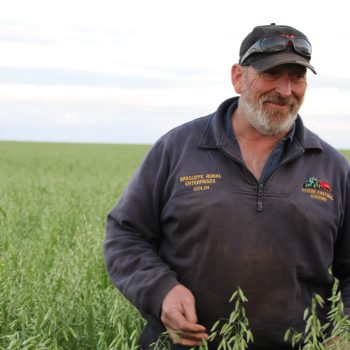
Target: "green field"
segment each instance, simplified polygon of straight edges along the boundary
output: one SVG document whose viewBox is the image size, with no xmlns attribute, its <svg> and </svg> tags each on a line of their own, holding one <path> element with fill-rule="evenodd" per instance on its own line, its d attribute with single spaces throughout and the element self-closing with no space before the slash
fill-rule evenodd
<svg viewBox="0 0 350 350">
<path fill-rule="evenodd" d="M 102 247 L 106 214 L 113 206 L 149 147 L 138 145 L 103 145 L 0 142 L 0 183 L 1 187 L 0 206 L 0 349 L 108 349 L 127 350 L 136 344 L 137 335 L 144 322 L 135 309 L 128 304 L 112 285 L 106 273 Z M 350 161 L 350 151 L 342 151 L 346 156 Z"/>
<path fill-rule="evenodd" d="M 350 162 L 350 150 L 339 150 L 340 152 L 341 153 L 346 157 L 349 162 Z"/>
<path fill-rule="evenodd" d="M 106 274 L 102 247 L 106 214 L 114 205 L 118 197 L 150 146 L 19 143 L 0 142 L 0 182 L 1 186 L 0 209 L 0 349 L 127 349 L 136 339 L 128 340 L 134 330 L 139 331 L 143 321 L 132 307 L 119 295 Z"/>
</svg>

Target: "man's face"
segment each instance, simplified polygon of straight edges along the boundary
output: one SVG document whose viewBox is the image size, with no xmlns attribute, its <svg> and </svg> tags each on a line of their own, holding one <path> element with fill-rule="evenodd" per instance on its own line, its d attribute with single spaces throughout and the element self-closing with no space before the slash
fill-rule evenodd
<svg viewBox="0 0 350 350">
<path fill-rule="evenodd" d="M 252 126 L 264 135 L 275 135 L 284 132 L 288 132 L 292 126 L 302 103 L 307 85 L 306 78 L 306 68 L 299 65 L 282 65 L 263 72 L 258 72 L 251 66 L 243 68 L 243 72 L 241 84 L 241 94 L 239 104 L 247 119 Z"/>
</svg>

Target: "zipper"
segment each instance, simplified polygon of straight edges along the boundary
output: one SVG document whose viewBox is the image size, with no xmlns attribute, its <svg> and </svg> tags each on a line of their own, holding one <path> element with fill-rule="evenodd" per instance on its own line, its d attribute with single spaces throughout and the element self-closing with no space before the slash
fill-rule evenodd
<svg viewBox="0 0 350 350">
<path fill-rule="evenodd" d="M 227 156 L 236 162 L 240 164 L 257 183 L 258 185 L 257 199 L 257 203 L 256 208 L 257 212 L 262 212 L 263 210 L 264 189 L 269 180 L 275 171 L 283 165 L 288 163 L 298 158 L 304 153 L 304 150 L 298 152 L 288 157 L 278 164 L 277 166 L 269 176 L 266 180 L 265 183 L 259 183 L 259 182 L 246 166 L 245 163 L 240 160 L 240 159 L 233 156 L 229 153 L 225 151 L 222 147 L 218 145 L 219 150 Z"/>
<path fill-rule="evenodd" d="M 257 200 L 257 204 L 256 208 L 257 212 L 262 212 L 263 210 L 263 204 L 264 188 L 264 184 L 259 182 L 246 166 L 244 162 L 240 159 L 235 157 L 229 153 L 225 151 L 222 147 L 218 146 L 219 150 L 231 159 L 240 164 L 251 177 L 257 183 L 258 187 Z"/>
<path fill-rule="evenodd" d="M 264 190 L 265 186 L 268 182 L 271 177 L 278 169 L 279 168 L 285 164 L 290 162 L 296 159 L 302 154 L 305 152 L 303 151 L 301 152 L 299 152 L 287 158 L 278 164 L 277 166 L 269 176 L 266 180 L 265 183 L 259 183 L 258 185 L 257 202 L 257 206 L 256 208 L 257 212 L 262 212 L 263 210 L 263 206 Z"/>
<path fill-rule="evenodd" d="M 258 186 L 257 199 L 257 203 L 256 208 L 257 212 L 262 212 L 263 210 L 263 204 L 264 188 L 264 184 L 259 182 L 246 166 L 244 162 L 240 159 L 235 157 L 229 153 L 225 151 L 222 147 L 218 146 L 219 150 L 231 159 L 241 165 L 244 169 L 251 177 L 256 182 Z"/>
<path fill-rule="evenodd" d="M 257 208 L 256 206 L 257 212 L 262 212 L 263 210 L 263 204 L 264 188 L 264 184 L 262 184 L 260 183 L 258 187 L 257 200 Z"/>
</svg>

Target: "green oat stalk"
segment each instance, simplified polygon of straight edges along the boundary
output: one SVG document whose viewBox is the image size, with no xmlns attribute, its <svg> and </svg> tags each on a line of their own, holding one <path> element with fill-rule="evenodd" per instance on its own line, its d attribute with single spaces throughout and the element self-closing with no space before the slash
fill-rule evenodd
<svg viewBox="0 0 350 350">
<path fill-rule="evenodd" d="M 319 295 L 315 294 L 312 299 L 311 308 L 307 308 L 304 313 L 305 328 L 303 332 L 297 332 L 290 327 L 285 334 L 284 339 L 287 342 L 291 341 L 293 347 L 297 345 L 299 350 L 326 350 L 347 349 L 350 342 L 350 321 L 344 313 L 344 306 L 341 297 L 341 293 L 333 291 L 333 296 L 327 300 L 331 301 L 331 309 L 327 315 L 327 323 L 322 324 L 318 317 L 317 310 L 324 308 L 324 299 Z"/>
<path fill-rule="evenodd" d="M 244 350 L 248 348 L 248 344 L 253 341 L 253 335 L 249 328 L 249 322 L 243 304 L 248 301 L 240 287 L 231 295 L 230 301 L 235 306 L 228 319 L 223 319 L 216 322 L 213 326 L 209 337 L 209 341 L 214 341 L 218 336 L 221 340 L 217 350 Z"/>
</svg>

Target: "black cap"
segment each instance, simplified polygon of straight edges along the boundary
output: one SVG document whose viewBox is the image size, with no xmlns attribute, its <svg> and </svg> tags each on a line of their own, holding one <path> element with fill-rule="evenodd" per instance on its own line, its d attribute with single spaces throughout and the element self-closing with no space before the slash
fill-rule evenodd
<svg viewBox="0 0 350 350">
<path fill-rule="evenodd" d="M 296 51 L 292 47 L 288 46 L 285 50 L 281 51 L 271 52 L 254 53 L 246 58 L 243 63 L 245 65 L 250 65 L 259 71 L 264 71 L 283 64 L 296 64 L 304 66 L 310 69 L 316 74 L 314 67 L 309 63 L 311 58 Z M 242 43 L 240 49 L 240 64 L 244 55 L 258 40 L 277 35 L 302 38 L 308 40 L 306 36 L 303 33 L 292 27 L 284 25 L 277 25 L 273 23 L 269 25 L 256 26 L 251 33 L 249 33 Z"/>
</svg>

